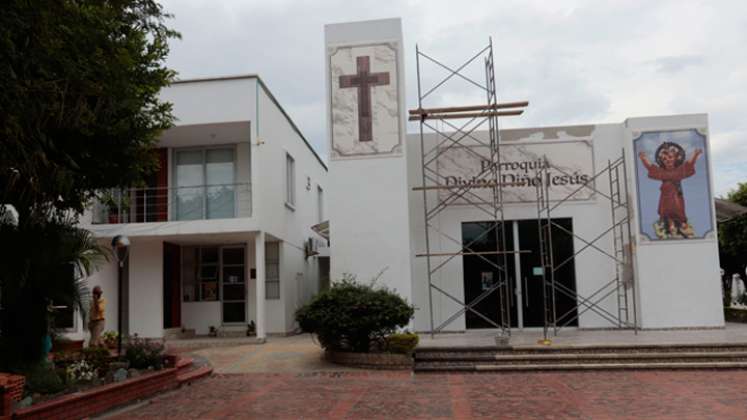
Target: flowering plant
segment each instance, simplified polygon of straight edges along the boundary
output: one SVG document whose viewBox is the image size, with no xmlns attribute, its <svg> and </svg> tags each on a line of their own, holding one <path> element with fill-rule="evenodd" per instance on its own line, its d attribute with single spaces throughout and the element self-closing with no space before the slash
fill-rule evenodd
<svg viewBox="0 0 747 420">
<path fill-rule="evenodd" d="M 95 368 L 85 360 L 80 360 L 69 365 L 66 369 L 66 373 L 69 381 L 74 383 L 81 381 L 86 382 L 94 380 L 97 376 L 97 372 Z"/>
<path fill-rule="evenodd" d="M 128 338 L 124 348 L 125 352 L 124 357 L 129 363 L 131 368 L 140 369 L 145 369 L 151 367 L 155 369 L 161 369 L 163 366 L 163 358 L 165 347 L 163 343 L 138 337 L 136 334 Z"/>
</svg>

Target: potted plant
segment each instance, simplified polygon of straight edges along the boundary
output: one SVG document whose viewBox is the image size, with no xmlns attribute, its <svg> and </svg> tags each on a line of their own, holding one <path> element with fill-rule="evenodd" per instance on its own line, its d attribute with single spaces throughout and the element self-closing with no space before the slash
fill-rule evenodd
<svg viewBox="0 0 747 420">
<path fill-rule="evenodd" d="M 256 334 L 256 325 L 254 321 L 252 319 L 247 325 L 246 337 L 247 336 L 255 336 Z"/>
<path fill-rule="evenodd" d="M 129 212 L 130 204 L 129 195 L 123 192 L 123 190 L 117 189 L 107 189 L 99 197 L 100 204 L 106 208 L 107 212 L 108 223 L 113 224 L 123 222 L 120 219 L 120 215 L 124 216 Z"/>
<path fill-rule="evenodd" d="M 111 349 L 115 349 L 117 348 L 118 336 L 118 332 L 114 331 L 109 330 L 109 331 L 104 332 L 101 337 L 104 344 L 107 348 Z"/>
</svg>

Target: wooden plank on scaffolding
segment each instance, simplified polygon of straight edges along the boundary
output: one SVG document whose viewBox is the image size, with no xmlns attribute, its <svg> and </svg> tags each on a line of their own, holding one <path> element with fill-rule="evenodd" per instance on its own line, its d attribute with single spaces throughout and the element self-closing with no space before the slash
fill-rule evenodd
<svg viewBox="0 0 747 420">
<path fill-rule="evenodd" d="M 529 101 L 520 101 L 518 102 L 499 103 L 494 105 L 488 105 L 486 104 L 480 105 L 453 107 L 431 108 L 422 108 L 409 110 L 409 114 L 414 115 L 430 114 L 439 113 L 460 112 L 479 111 L 493 109 L 500 109 L 524 107 L 529 105 Z"/>
<path fill-rule="evenodd" d="M 511 116 L 515 116 L 523 114 L 523 110 L 512 110 L 510 111 L 498 111 L 467 113 L 457 113 L 453 114 L 447 113 L 413 115 L 408 118 L 409 121 L 416 121 L 428 119 L 428 120 L 439 119 L 454 119 L 477 118 Z"/>
<path fill-rule="evenodd" d="M 448 190 L 464 188 L 492 188 L 494 185 L 486 183 L 475 184 L 473 183 L 465 183 L 467 184 L 451 185 L 439 185 L 425 186 L 413 187 L 412 190 L 415 191 L 444 190 Z M 499 185 L 503 187 L 516 186 L 523 186 L 524 184 L 516 182 L 512 182 L 508 183 L 502 183 Z"/>
<path fill-rule="evenodd" d="M 514 251 L 495 251 L 473 252 L 465 252 L 443 253 L 426 253 L 416 254 L 416 257 L 438 257 L 461 256 L 468 256 L 472 255 L 476 256 L 483 255 L 491 255 L 514 254 L 531 253 L 531 250 L 518 250 Z"/>
</svg>

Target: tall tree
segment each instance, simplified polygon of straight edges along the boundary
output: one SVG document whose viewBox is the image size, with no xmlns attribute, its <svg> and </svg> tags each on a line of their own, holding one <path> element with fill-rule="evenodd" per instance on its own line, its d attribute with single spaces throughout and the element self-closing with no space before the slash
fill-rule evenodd
<svg viewBox="0 0 747 420">
<path fill-rule="evenodd" d="M 169 39 L 179 35 L 164 24 L 169 16 L 155 0 L 5 0 L 0 3 L 0 238 L 0 365 L 35 361 L 40 357 L 43 338 L 49 327 L 46 308 L 51 302 L 67 301 L 83 308 L 85 292 L 70 271 L 71 263 L 90 270 L 91 257 L 102 253 L 88 233 L 73 226 L 96 190 L 138 184 L 157 165 L 152 150 L 160 132 L 172 125 L 171 105 L 159 100 L 159 91 L 173 80 L 176 74 L 165 66 Z M 8 217 L 9 204 L 17 211 L 18 217 Z"/>
<path fill-rule="evenodd" d="M 0 203 L 13 205 L 19 212 L 19 223 L 23 225 L 30 212 L 38 210 L 81 213 L 94 191 L 114 186 L 128 186 L 139 182 L 157 164 L 150 151 L 160 132 L 172 124 L 171 106 L 159 99 L 159 90 L 170 83 L 176 74 L 163 64 L 169 50 L 168 39 L 179 35 L 164 25 L 168 16 L 154 0 L 57 0 L 6 0 L 0 6 L 0 169 Z"/>
</svg>

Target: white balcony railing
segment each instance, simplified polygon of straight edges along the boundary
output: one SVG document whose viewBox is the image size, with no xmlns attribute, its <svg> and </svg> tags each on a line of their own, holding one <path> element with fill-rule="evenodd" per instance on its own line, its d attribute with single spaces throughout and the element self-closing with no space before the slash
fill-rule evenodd
<svg viewBox="0 0 747 420">
<path fill-rule="evenodd" d="M 216 219 L 243 217 L 251 217 L 252 210 L 251 183 L 231 183 L 180 187 L 154 187 L 121 189 L 111 190 L 101 195 L 93 204 L 93 224 L 114 224 Z"/>
</svg>

